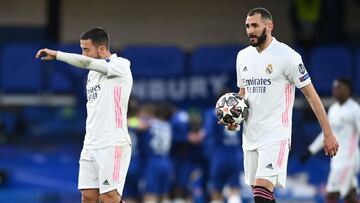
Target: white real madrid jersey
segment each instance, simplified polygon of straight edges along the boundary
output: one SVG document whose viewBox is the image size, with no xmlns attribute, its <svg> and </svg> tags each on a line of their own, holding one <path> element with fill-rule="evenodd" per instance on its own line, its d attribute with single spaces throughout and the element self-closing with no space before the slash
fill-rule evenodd
<svg viewBox="0 0 360 203">
<path fill-rule="evenodd" d="M 130 69 L 130 62 L 126 59 L 119 57 L 114 53 L 109 59 L 106 59 L 107 75 L 94 71 L 89 70 L 86 88 L 87 92 L 87 109 L 86 132 L 84 143 L 84 148 L 89 149 L 96 149 L 119 145 L 127 145 L 131 143 L 127 128 L 127 116 L 128 102 L 132 87 L 133 81 Z"/>
<path fill-rule="evenodd" d="M 285 44 L 277 41 L 274 37 L 272 41 L 266 49 L 259 53 L 255 47 L 250 46 L 240 51 L 237 56 L 237 83 L 239 88 L 245 88 L 246 92 L 245 96 L 248 100 L 250 105 L 249 116 L 244 123 L 243 140 L 243 148 L 246 150 L 251 150 L 268 143 L 286 139 L 291 137 L 292 110 L 295 96 L 295 86 L 300 89 L 312 82 L 304 66 L 300 55 Z"/>
<path fill-rule="evenodd" d="M 329 120 L 332 130 L 338 141 L 339 145 L 339 149 L 336 155 L 331 160 L 331 169 L 340 168 L 347 165 L 357 166 L 360 160 L 359 153 L 359 149 L 358 142 L 359 144 L 360 124 L 360 105 L 350 98 L 343 104 L 335 103 L 329 108 L 328 112 L 328 116 Z M 323 146 L 323 133 L 320 133 L 313 143 L 309 147 L 309 149 L 313 154 L 319 151 Z"/>
</svg>

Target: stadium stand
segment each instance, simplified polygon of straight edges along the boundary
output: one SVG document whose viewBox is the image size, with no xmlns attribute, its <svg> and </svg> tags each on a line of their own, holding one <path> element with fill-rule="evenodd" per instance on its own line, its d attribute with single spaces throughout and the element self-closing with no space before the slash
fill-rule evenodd
<svg viewBox="0 0 360 203">
<path fill-rule="evenodd" d="M 131 46 L 124 49 L 121 55 L 131 61 L 132 72 L 134 76 L 139 78 L 150 77 L 173 77 L 184 74 L 185 68 L 185 54 L 179 48 L 171 46 Z"/>
<path fill-rule="evenodd" d="M 8 44 L 3 47 L 1 57 L 1 74 L 0 86 L 2 91 L 6 93 L 38 93 L 43 90 L 44 84 L 44 79 L 42 70 L 41 61 L 35 60 L 34 55 L 41 46 L 38 44 Z"/>
<path fill-rule="evenodd" d="M 309 69 L 310 75 L 315 86 L 317 90 L 320 95 L 329 96 L 331 95 L 332 82 L 336 77 L 341 76 L 348 77 L 352 78 L 352 60 L 350 51 L 346 47 L 333 45 L 334 46 L 322 46 L 316 47 L 311 50 L 309 58 Z"/>
<path fill-rule="evenodd" d="M 192 53 L 191 62 L 191 73 L 194 74 L 219 73 L 235 73 L 236 69 L 235 70 L 236 64 L 236 57 L 238 52 L 245 47 L 234 45 L 227 45 L 223 46 L 203 46 L 199 47 Z"/>
</svg>

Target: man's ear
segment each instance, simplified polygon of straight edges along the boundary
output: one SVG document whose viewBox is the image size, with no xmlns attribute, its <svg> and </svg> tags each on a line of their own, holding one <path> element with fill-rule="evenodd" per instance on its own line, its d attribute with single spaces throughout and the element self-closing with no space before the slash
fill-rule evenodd
<svg viewBox="0 0 360 203">
<path fill-rule="evenodd" d="M 104 52 L 108 50 L 107 49 L 105 45 L 100 45 L 99 47 L 100 51 Z"/>
<path fill-rule="evenodd" d="M 267 24 L 267 28 L 271 33 L 273 30 L 273 26 L 274 26 L 272 21 L 269 21 Z"/>
</svg>

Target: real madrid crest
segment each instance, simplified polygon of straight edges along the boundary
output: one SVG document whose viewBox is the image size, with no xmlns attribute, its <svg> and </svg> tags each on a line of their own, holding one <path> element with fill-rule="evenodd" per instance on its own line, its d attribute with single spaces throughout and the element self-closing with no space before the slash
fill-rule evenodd
<svg viewBox="0 0 360 203">
<path fill-rule="evenodd" d="M 273 70 L 272 65 L 273 64 L 268 64 L 268 65 L 265 70 L 265 71 L 267 74 L 271 74 Z"/>
</svg>

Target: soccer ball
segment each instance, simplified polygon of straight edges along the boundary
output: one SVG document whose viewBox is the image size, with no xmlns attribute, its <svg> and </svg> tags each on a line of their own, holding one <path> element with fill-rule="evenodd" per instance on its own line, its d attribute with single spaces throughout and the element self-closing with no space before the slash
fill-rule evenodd
<svg viewBox="0 0 360 203">
<path fill-rule="evenodd" d="M 215 112 L 218 119 L 220 121 L 226 124 L 233 124 L 231 123 L 239 124 L 248 117 L 249 113 L 249 105 L 247 100 L 236 93 L 226 93 L 219 98 L 216 104 Z"/>
</svg>

